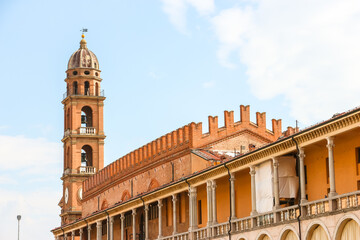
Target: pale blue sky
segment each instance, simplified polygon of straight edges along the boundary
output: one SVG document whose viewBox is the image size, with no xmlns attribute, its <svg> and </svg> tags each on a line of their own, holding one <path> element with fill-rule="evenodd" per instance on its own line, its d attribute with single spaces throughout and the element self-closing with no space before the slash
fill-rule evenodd
<svg viewBox="0 0 360 240">
<path fill-rule="evenodd" d="M 103 80 L 102 85 L 106 97 L 104 114 L 106 139 L 105 148 L 105 165 L 166 133 L 191 122 L 203 122 L 203 131 L 207 132 L 207 115 L 219 115 L 219 125 L 222 126 L 223 110 L 235 110 L 235 120 L 239 120 L 239 104 L 251 105 L 251 118 L 255 122 L 255 111 L 267 111 L 268 129 L 272 118 L 283 118 L 283 130 L 298 119 L 303 127 L 359 105 L 360 50 L 358 44 L 360 37 L 360 7 L 358 1 L 320 1 L 314 5 L 311 0 L 291 3 L 284 0 L 273 1 L 271 5 L 262 0 L 254 1 L 227 0 L 217 1 L 208 0 L 100 1 L 14 1 L 0 1 L 0 57 L 2 93 L 0 97 L 2 116 L 0 123 L 0 194 L 5 197 L 0 200 L 0 226 L 6 226 L 6 231 L 0 231 L 0 239 L 16 236 L 16 214 L 23 214 L 24 234 L 41 239 L 52 237 L 48 230 L 60 224 L 58 203 L 62 190 L 60 178 L 62 171 L 63 110 L 61 102 L 65 87 L 64 79 L 68 60 L 72 53 L 78 49 L 82 27 L 90 29 L 86 36 L 88 46 L 98 57 Z"/>
</svg>

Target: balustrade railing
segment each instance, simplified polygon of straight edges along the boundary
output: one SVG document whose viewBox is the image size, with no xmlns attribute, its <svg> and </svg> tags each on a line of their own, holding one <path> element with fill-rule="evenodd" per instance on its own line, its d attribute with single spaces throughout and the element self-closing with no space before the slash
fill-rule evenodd
<svg viewBox="0 0 360 240">
<path fill-rule="evenodd" d="M 279 220 L 280 222 L 289 221 L 296 219 L 300 215 L 300 211 L 297 205 L 292 206 L 288 207 L 287 207 L 276 210 L 276 213 L 274 214 L 280 214 L 280 218 Z"/>
<path fill-rule="evenodd" d="M 193 232 L 194 234 L 195 240 L 199 240 L 204 239 L 208 237 L 210 237 L 209 231 L 209 227 L 204 227 L 202 228 L 197 229 Z"/>
<path fill-rule="evenodd" d="M 96 168 L 92 166 L 80 166 L 79 169 L 79 173 L 84 174 L 92 174 L 96 173 Z"/>
<path fill-rule="evenodd" d="M 63 95 L 63 99 L 64 99 L 69 96 L 89 96 L 104 97 L 104 90 L 101 90 L 101 91 L 97 93 L 90 91 L 86 91 L 85 93 L 81 93 L 77 92 L 76 93 L 72 92 L 65 92 Z"/>
<path fill-rule="evenodd" d="M 232 227 L 230 232 L 235 233 L 251 230 L 255 227 L 272 225 L 274 223 L 283 223 L 295 220 L 300 216 L 300 210 L 298 205 L 295 205 L 278 209 L 273 211 L 243 218 L 236 219 L 231 221 Z M 308 202 L 301 204 L 302 213 L 302 217 L 310 217 L 330 212 L 334 212 L 346 209 L 360 207 L 360 191 L 359 191 L 349 193 L 335 196 L 335 197 Z M 180 233 L 160 239 L 163 240 L 189 240 L 189 234 L 193 234 L 194 240 L 200 240 L 220 237 L 228 234 L 230 228 L 229 221 L 197 229 L 191 232 Z M 335 207 L 330 207 L 333 202 Z"/>
<path fill-rule="evenodd" d="M 247 230 L 252 228 L 252 217 L 245 217 L 247 218 L 242 218 L 234 220 L 233 222 L 235 225 L 235 231 L 239 232 Z"/>
<path fill-rule="evenodd" d="M 312 216 L 329 212 L 330 208 L 329 207 L 329 199 L 320 199 L 322 200 L 318 200 L 310 202 L 308 202 L 301 205 L 306 208 L 306 216 Z"/>
<path fill-rule="evenodd" d="M 173 235 L 160 238 L 160 240 L 189 240 L 189 233 L 187 232 L 183 233 L 180 233 Z"/>
<path fill-rule="evenodd" d="M 80 127 L 80 134 L 89 135 L 95 135 L 96 133 L 96 129 L 93 127 Z"/>
<path fill-rule="evenodd" d="M 214 236 L 218 236 L 228 234 L 228 232 L 230 229 L 230 227 L 229 222 L 224 222 L 226 223 L 222 223 L 211 226 L 212 230 L 212 235 Z"/>
<path fill-rule="evenodd" d="M 66 129 L 64 133 L 64 137 L 66 137 L 70 135 L 71 134 L 71 130 L 70 129 Z"/>
<path fill-rule="evenodd" d="M 360 202 L 360 191 L 356 191 L 356 192 L 349 193 L 335 196 L 333 199 L 337 200 L 336 201 L 337 210 L 340 210 L 354 207 L 358 207 Z"/>
</svg>

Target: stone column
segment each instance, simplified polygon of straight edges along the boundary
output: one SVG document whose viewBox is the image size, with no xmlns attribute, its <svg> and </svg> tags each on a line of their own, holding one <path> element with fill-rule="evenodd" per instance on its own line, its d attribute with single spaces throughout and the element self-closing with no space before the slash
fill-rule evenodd
<svg viewBox="0 0 360 240">
<path fill-rule="evenodd" d="M 189 231 L 193 231 L 193 230 L 197 229 L 198 225 L 197 208 L 197 188 L 195 187 L 190 187 L 189 192 L 190 190 L 189 201 L 190 201 L 191 209 L 189 210 L 189 214 L 190 224 Z"/>
<path fill-rule="evenodd" d="M 333 147 L 335 146 L 334 143 L 334 138 L 332 137 L 328 137 L 326 138 L 327 140 L 328 155 L 329 169 L 329 176 L 330 188 L 329 197 L 332 197 L 337 195 L 335 185 L 335 179 L 334 164 Z"/>
<path fill-rule="evenodd" d="M 88 225 L 87 230 L 87 236 L 88 238 L 86 239 L 90 240 L 91 238 L 91 225 Z"/>
<path fill-rule="evenodd" d="M 148 240 L 149 239 L 148 234 L 149 236 L 148 223 L 148 219 L 149 221 L 148 216 L 149 207 L 148 204 L 145 204 L 144 208 L 145 216 L 145 240 Z"/>
<path fill-rule="evenodd" d="M 273 163 L 273 192 L 275 201 L 274 202 L 274 209 L 278 209 L 280 208 L 280 204 L 279 187 L 279 182 L 278 165 L 279 167 L 278 159 L 274 157 L 273 159 L 272 157 Z"/>
<path fill-rule="evenodd" d="M 231 208 L 231 220 L 235 220 L 236 218 L 236 213 L 235 196 L 235 174 L 233 173 L 229 174 L 231 175 L 230 180 L 230 192 Z"/>
<path fill-rule="evenodd" d="M 133 240 L 136 240 L 136 209 L 132 209 L 132 230 Z"/>
<path fill-rule="evenodd" d="M 120 235 L 121 233 L 120 238 L 122 240 L 126 239 L 124 237 L 124 220 L 125 218 L 124 213 L 121 213 L 120 217 L 121 225 L 121 232 Z"/>
<path fill-rule="evenodd" d="M 67 240 L 67 233 L 65 233 L 64 236 L 64 240 Z"/>
<path fill-rule="evenodd" d="M 114 221 L 114 217 L 112 216 L 111 215 L 110 219 L 109 234 L 108 232 L 109 236 L 109 239 L 112 240 L 114 239 L 113 228 Z"/>
<path fill-rule="evenodd" d="M 102 221 L 98 221 L 96 224 L 97 230 L 97 236 L 96 240 L 102 240 Z"/>
<path fill-rule="evenodd" d="M 72 231 L 71 234 L 71 239 L 74 240 L 75 238 L 75 231 Z"/>
<path fill-rule="evenodd" d="M 255 177 L 256 171 L 254 166 L 250 166 L 251 183 L 251 194 L 252 206 L 252 210 L 251 215 L 255 215 L 257 214 L 256 205 L 256 192 L 255 181 Z"/>
<path fill-rule="evenodd" d="M 208 227 L 212 225 L 213 221 L 213 211 L 212 200 L 213 202 L 212 195 L 212 182 L 213 181 L 209 180 L 207 182 L 207 221 L 208 219 L 207 224 Z"/>
<path fill-rule="evenodd" d="M 301 147 L 299 150 L 299 160 L 300 182 L 300 192 L 301 190 L 300 202 L 303 203 L 307 202 L 306 195 L 306 190 L 305 177 L 304 160 L 305 156 L 303 147 L 302 149 Z"/>
<path fill-rule="evenodd" d="M 158 202 L 158 216 L 159 214 L 158 218 L 159 222 L 158 227 L 158 238 L 161 238 L 162 236 L 162 208 L 163 204 L 162 203 L 162 199 L 159 199 Z"/>
<path fill-rule="evenodd" d="M 79 233 L 80 237 L 79 240 L 83 240 L 83 228 L 81 228 L 79 229 Z"/>
<path fill-rule="evenodd" d="M 173 210 L 173 235 L 177 233 L 177 213 L 176 215 L 177 211 L 176 203 L 177 201 L 177 194 L 173 194 L 172 196 Z"/>
<path fill-rule="evenodd" d="M 212 220 L 213 224 L 217 224 L 217 211 L 216 194 L 216 189 L 217 185 L 216 184 L 216 180 L 212 180 L 211 183 L 212 181 L 211 189 L 212 187 L 212 194 L 211 192 L 212 200 L 212 212 L 211 210 L 213 217 L 212 215 Z"/>
</svg>

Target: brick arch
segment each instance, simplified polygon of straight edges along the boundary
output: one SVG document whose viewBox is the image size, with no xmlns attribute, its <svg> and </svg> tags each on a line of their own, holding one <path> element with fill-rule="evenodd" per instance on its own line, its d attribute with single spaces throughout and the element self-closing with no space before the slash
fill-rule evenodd
<svg viewBox="0 0 360 240">
<path fill-rule="evenodd" d="M 153 180 L 152 178 L 148 187 L 148 191 L 152 190 L 160 186 L 160 185 L 157 180 L 153 178 Z"/>
<path fill-rule="evenodd" d="M 121 200 L 122 201 L 128 201 L 126 200 L 130 199 L 131 196 L 128 190 L 125 190 L 122 195 Z"/>
<path fill-rule="evenodd" d="M 108 203 L 106 199 L 104 200 L 103 201 L 101 205 L 101 210 L 107 209 L 108 207 Z"/>
</svg>

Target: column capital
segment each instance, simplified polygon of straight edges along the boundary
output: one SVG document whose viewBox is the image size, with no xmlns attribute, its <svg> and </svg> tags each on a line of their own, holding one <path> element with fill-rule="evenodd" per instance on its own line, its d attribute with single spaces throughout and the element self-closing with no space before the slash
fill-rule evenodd
<svg viewBox="0 0 360 240">
<path fill-rule="evenodd" d="M 71 236 L 75 236 L 75 230 L 72 230 L 71 232 Z"/>
<path fill-rule="evenodd" d="M 207 180 L 206 182 L 207 188 L 211 188 L 212 182 L 211 180 Z"/>
<path fill-rule="evenodd" d="M 135 216 L 136 214 L 136 208 L 134 209 L 132 209 L 132 215 Z"/>
<path fill-rule="evenodd" d="M 162 201 L 162 199 L 158 199 L 158 207 L 161 208 L 163 206 Z"/>
<path fill-rule="evenodd" d="M 299 158 L 304 159 L 306 156 L 304 152 L 304 148 L 299 148 L 299 155 L 298 153 Z"/>
<path fill-rule="evenodd" d="M 230 173 L 230 181 L 235 181 L 235 173 L 231 172 L 233 173 Z"/>
<path fill-rule="evenodd" d="M 80 234 L 83 234 L 83 228 L 80 228 L 79 231 Z"/>
<path fill-rule="evenodd" d="M 211 179 L 212 187 L 212 188 L 216 188 L 217 187 L 216 182 L 216 180 L 214 178 L 212 181 Z"/>
<path fill-rule="evenodd" d="M 89 230 L 93 229 L 91 227 L 91 225 L 88 225 L 87 229 Z"/>
<path fill-rule="evenodd" d="M 97 228 L 101 228 L 102 226 L 102 221 L 97 221 L 96 224 Z"/>
<path fill-rule="evenodd" d="M 250 173 L 249 171 L 250 175 L 252 175 L 252 176 L 256 174 L 255 166 L 250 166 Z"/>
<path fill-rule="evenodd" d="M 114 217 L 112 215 L 110 218 L 110 223 L 113 224 L 114 222 Z"/>
<path fill-rule="evenodd" d="M 120 216 L 120 220 L 124 220 L 125 218 L 125 213 L 121 213 Z"/>
<path fill-rule="evenodd" d="M 177 201 L 177 194 L 173 194 L 172 197 L 172 201 L 175 202 Z"/>
<path fill-rule="evenodd" d="M 148 211 L 149 209 L 149 204 L 145 204 L 144 207 L 144 211 Z"/>
<path fill-rule="evenodd" d="M 327 148 L 329 148 L 329 149 L 334 147 L 335 146 L 334 143 L 334 137 L 330 136 L 332 137 L 326 137 L 327 143 Z"/>
<path fill-rule="evenodd" d="M 277 157 L 272 157 L 273 166 L 274 168 L 278 168 L 279 164 L 278 159 Z"/>
<path fill-rule="evenodd" d="M 190 195 L 192 193 L 196 193 L 197 192 L 197 188 L 195 187 L 190 187 L 189 189 Z"/>
</svg>

